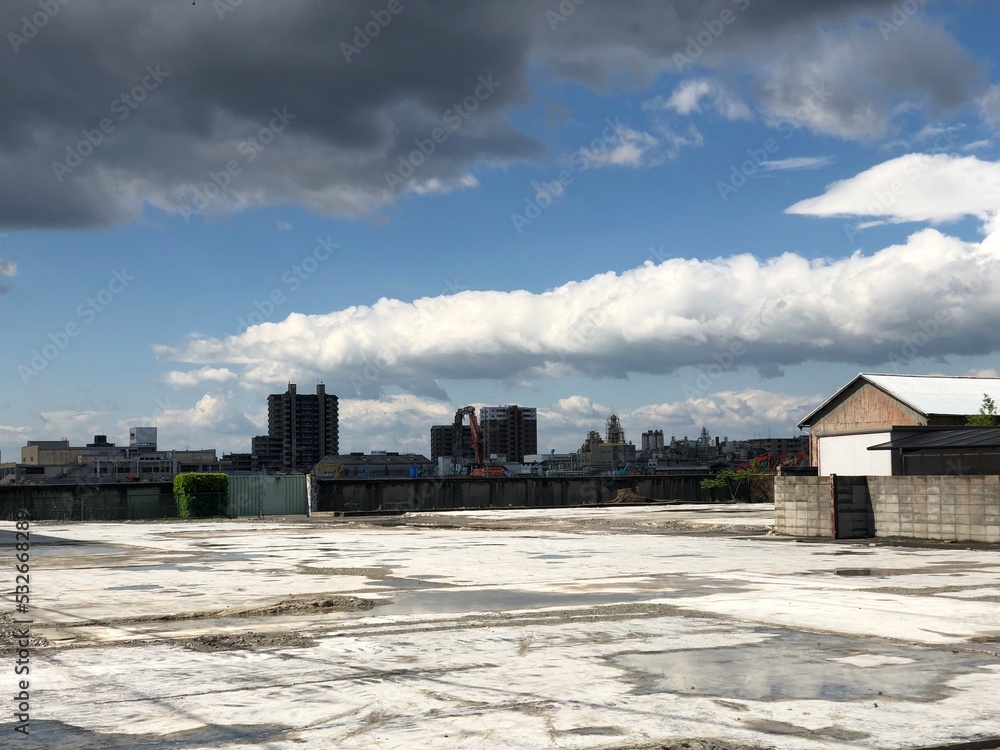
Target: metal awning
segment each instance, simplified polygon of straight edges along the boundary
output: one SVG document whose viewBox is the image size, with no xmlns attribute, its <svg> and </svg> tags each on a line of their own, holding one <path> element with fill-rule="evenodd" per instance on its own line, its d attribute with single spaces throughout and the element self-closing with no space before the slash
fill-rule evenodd
<svg viewBox="0 0 1000 750">
<path fill-rule="evenodd" d="M 1000 449 L 1000 427 L 983 427 L 981 428 L 963 428 L 948 430 L 936 430 L 902 435 L 887 442 L 868 447 L 868 450 L 893 450 L 914 451 L 963 449 L 968 450 L 977 450 Z"/>
</svg>

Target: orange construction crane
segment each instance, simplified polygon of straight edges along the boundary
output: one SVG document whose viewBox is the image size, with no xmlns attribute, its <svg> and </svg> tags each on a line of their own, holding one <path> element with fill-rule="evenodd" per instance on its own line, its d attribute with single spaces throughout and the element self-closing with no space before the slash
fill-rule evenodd
<svg viewBox="0 0 1000 750">
<path fill-rule="evenodd" d="M 475 466 L 481 466 L 483 462 L 481 448 L 481 430 L 475 412 L 475 407 L 467 406 L 457 410 L 455 417 L 453 447 L 453 461 L 456 466 L 461 464 L 463 457 L 463 428 L 464 417 L 468 414 L 471 430 L 471 440 L 475 458 Z"/>
</svg>

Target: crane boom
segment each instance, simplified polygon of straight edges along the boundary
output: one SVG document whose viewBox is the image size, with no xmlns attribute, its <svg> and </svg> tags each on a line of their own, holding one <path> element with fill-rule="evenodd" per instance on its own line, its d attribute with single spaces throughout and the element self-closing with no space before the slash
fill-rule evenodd
<svg viewBox="0 0 1000 750">
<path fill-rule="evenodd" d="M 465 416 L 468 415 L 471 429 L 471 440 L 477 466 L 482 465 L 481 438 L 481 430 L 475 412 L 475 407 L 467 406 L 457 410 L 455 416 L 453 446 L 453 458 L 456 465 L 461 463 L 463 456 L 463 424 Z"/>
<path fill-rule="evenodd" d="M 480 467 L 483 463 L 482 451 L 480 439 L 481 437 L 481 430 L 476 416 L 474 407 L 469 406 L 468 411 L 469 419 L 472 430 L 472 443 L 475 457 L 476 465 Z"/>
</svg>

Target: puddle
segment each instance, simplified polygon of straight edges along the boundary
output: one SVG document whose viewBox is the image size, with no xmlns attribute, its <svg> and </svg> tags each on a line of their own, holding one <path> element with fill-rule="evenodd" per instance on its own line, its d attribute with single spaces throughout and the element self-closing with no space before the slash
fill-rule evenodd
<svg viewBox="0 0 1000 750">
<path fill-rule="evenodd" d="M 869 568 L 847 568 L 835 570 L 835 575 L 851 577 L 857 576 L 868 577 L 887 577 L 897 575 L 915 574 L 917 573 L 926 572 L 926 569 L 891 569 Z"/>
<path fill-rule="evenodd" d="M 138 584 L 136 585 L 132 585 L 113 587 L 109 587 L 105 590 L 149 590 L 162 588 L 161 586 L 153 584 Z"/>
<path fill-rule="evenodd" d="M 178 563 L 172 564 L 154 563 L 156 564 L 144 564 L 138 563 L 136 564 L 128 565 L 117 567 L 116 570 L 128 570 L 147 571 L 156 570 L 180 572 L 186 573 L 200 571 L 217 572 L 217 569 L 209 565 L 191 564 Z"/>
<path fill-rule="evenodd" d="M 678 553 L 674 554 L 663 554 L 657 555 L 654 557 L 667 559 L 674 558 L 678 558 L 695 557 L 700 558 L 704 556 L 700 554 L 690 553 Z"/>
<path fill-rule="evenodd" d="M 35 541 L 33 534 L 30 542 L 32 542 L 31 553 L 33 557 L 55 557 L 93 555 L 111 555 L 127 553 L 133 551 L 126 548 L 106 545 L 99 545 L 83 543 L 57 543 L 41 544 Z"/>
<path fill-rule="evenodd" d="M 879 645 L 876 650 L 868 644 L 842 637 L 782 633 L 761 643 L 731 647 L 620 654 L 609 658 L 612 664 L 631 673 L 638 692 L 645 694 L 661 692 L 762 701 L 787 700 L 826 700 L 830 701 L 877 700 L 881 697 L 929 702 L 943 699 L 953 693 L 946 684 L 950 679 L 996 665 L 995 660 L 919 647 Z"/>
<path fill-rule="evenodd" d="M 627 730 L 613 726 L 584 726 L 565 730 L 564 731 L 565 734 L 573 735 L 592 736 L 618 736 L 628 734 Z"/>
<path fill-rule="evenodd" d="M 909 568 L 874 568 L 864 567 L 835 569 L 835 574 L 839 576 L 885 577 L 903 575 L 919 574 L 930 575 L 949 575 L 955 573 L 966 573 L 975 568 L 981 568 L 984 564 L 969 564 L 957 565 L 951 562 L 933 562 L 928 566 Z M 992 564 L 985 565 L 993 568 Z"/>
<path fill-rule="evenodd" d="M 418 589 L 424 587 L 433 586 L 437 587 L 444 584 L 434 583 L 413 578 L 397 578 L 388 576 L 378 578 L 370 579 L 367 585 L 373 589 L 376 589 L 381 587 L 395 589 Z"/>
<path fill-rule="evenodd" d="M 858 555 L 868 555 L 873 553 L 869 550 L 841 550 L 843 551 L 825 552 L 819 552 L 813 553 L 819 556 L 835 556 Z"/>
<path fill-rule="evenodd" d="M 504 612 L 545 608 L 616 604 L 647 601 L 651 596 L 647 594 L 602 593 L 566 594 L 543 592 L 534 592 L 512 589 L 466 590 L 436 590 L 402 593 L 390 600 L 386 606 L 379 608 L 378 615 L 421 614 L 459 614 L 491 612 Z"/>
</svg>

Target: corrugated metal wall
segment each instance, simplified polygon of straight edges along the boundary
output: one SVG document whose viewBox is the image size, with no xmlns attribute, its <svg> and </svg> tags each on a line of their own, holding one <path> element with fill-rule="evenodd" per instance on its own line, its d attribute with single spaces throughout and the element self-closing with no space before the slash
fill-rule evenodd
<svg viewBox="0 0 1000 750">
<path fill-rule="evenodd" d="M 305 475 L 281 475 L 277 476 L 231 476 L 229 486 L 230 500 L 229 513 L 238 516 L 305 515 L 307 506 L 306 479 Z"/>
</svg>

